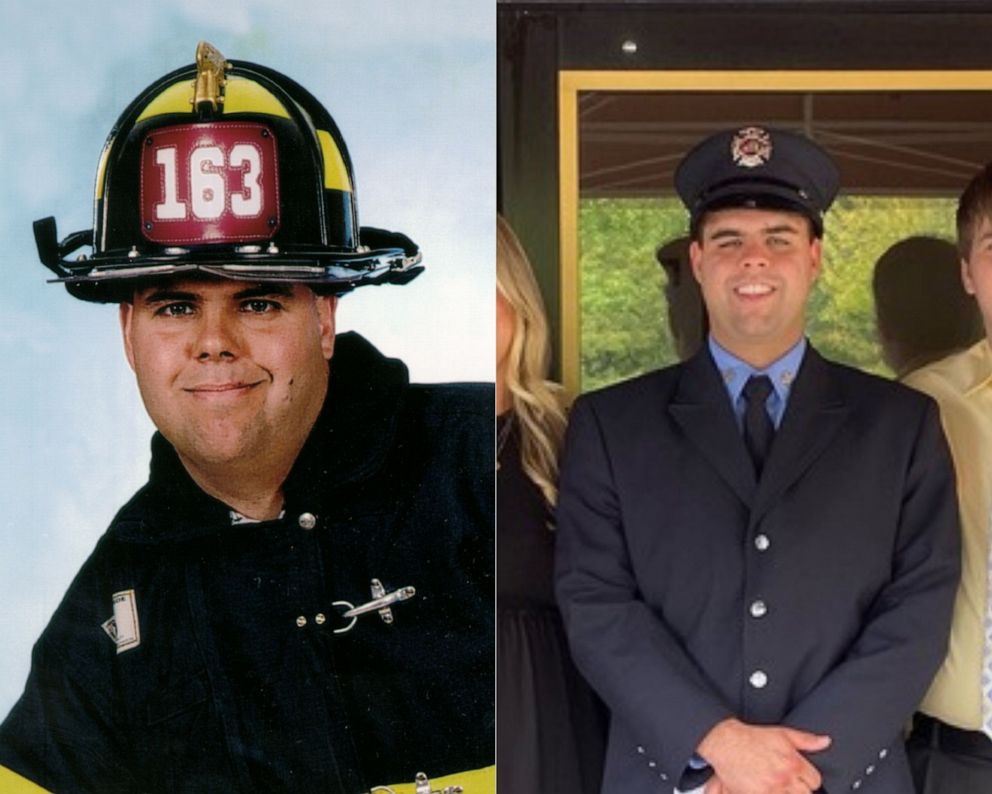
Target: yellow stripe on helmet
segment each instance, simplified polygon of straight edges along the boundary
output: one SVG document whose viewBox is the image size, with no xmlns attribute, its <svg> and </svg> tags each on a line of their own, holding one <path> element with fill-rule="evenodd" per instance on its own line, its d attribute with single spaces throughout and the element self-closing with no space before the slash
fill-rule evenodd
<svg viewBox="0 0 992 794">
<path fill-rule="evenodd" d="M 347 168 L 339 148 L 331 135 L 328 131 L 317 129 L 317 135 L 320 143 L 324 164 L 324 188 L 352 192 L 352 187 Z"/>
<path fill-rule="evenodd" d="M 95 198 L 98 202 L 103 197 L 104 189 L 104 180 L 108 161 L 115 139 L 111 138 L 106 143 L 101 153 L 98 166 L 95 189 Z"/>
<path fill-rule="evenodd" d="M 51 794 L 48 791 L 4 766 L 0 765 L 0 790 L 6 794 Z"/>
<path fill-rule="evenodd" d="M 290 115 L 281 101 L 270 91 L 255 81 L 236 76 L 226 77 L 225 85 L 223 109 L 225 113 L 255 113 L 269 115 L 289 119 Z"/>
<path fill-rule="evenodd" d="M 227 113 L 254 113 L 290 119 L 288 111 L 280 100 L 269 90 L 253 80 L 236 76 L 230 76 L 225 80 L 223 110 Z M 171 85 L 150 100 L 136 120 L 136 123 L 159 115 L 189 113 L 193 112 L 192 100 L 194 93 L 194 83 L 184 80 Z"/>
<path fill-rule="evenodd" d="M 137 122 L 160 115 L 180 113 L 192 113 L 193 85 L 192 81 L 182 81 L 171 85 L 149 101 L 137 119 Z"/>
</svg>

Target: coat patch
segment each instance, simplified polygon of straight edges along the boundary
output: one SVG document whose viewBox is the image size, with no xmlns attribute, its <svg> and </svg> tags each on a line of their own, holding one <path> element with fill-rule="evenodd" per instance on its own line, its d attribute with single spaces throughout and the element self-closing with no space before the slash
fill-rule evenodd
<svg viewBox="0 0 992 794">
<path fill-rule="evenodd" d="M 140 632 L 136 604 L 135 591 L 131 589 L 113 594 L 113 602 L 114 616 L 103 623 L 102 627 L 107 634 L 116 644 L 118 654 L 136 647 L 140 644 Z"/>
</svg>

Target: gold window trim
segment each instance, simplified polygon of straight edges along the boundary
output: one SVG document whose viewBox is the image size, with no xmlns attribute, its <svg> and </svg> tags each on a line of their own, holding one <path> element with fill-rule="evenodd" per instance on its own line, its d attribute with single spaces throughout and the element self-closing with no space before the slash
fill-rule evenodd
<svg viewBox="0 0 992 794">
<path fill-rule="evenodd" d="M 934 71 L 884 70 L 851 70 L 647 71 L 606 71 L 562 70 L 558 77 L 559 165 L 559 288 L 561 338 L 560 357 L 563 386 L 570 400 L 579 393 L 580 384 L 579 247 L 578 231 L 579 185 L 578 96 L 581 91 L 679 92 L 765 92 L 776 91 L 800 92 L 959 91 L 992 91 L 992 70 Z"/>
</svg>

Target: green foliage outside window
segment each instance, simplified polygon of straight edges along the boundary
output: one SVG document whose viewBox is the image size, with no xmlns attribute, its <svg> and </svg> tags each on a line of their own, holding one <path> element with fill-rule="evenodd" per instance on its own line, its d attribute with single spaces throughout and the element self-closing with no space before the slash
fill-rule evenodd
<svg viewBox="0 0 992 794">
<path fill-rule="evenodd" d="M 665 273 L 655 258 L 656 247 L 686 233 L 688 218 L 677 198 L 646 199 L 583 199 L 580 203 L 580 274 L 581 382 L 583 392 L 675 362 L 676 357 L 667 324 L 664 294 Z M 826 217 L 823 271 L 809 302 L 807 317 L 808 336 L 819 351 L 829 358 L 886 376 L 891 374 L 881 358 L 876 336 L 871 280 L 875 260 L 893 243 L 916 234 L 954 239 L 955 198 L 927 198 L 841 196 Z"/>
</svg>

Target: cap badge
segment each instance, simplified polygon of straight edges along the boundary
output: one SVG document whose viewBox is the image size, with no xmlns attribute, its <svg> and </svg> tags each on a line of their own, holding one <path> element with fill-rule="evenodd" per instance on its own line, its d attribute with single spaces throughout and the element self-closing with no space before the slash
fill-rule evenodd
<svg viewBox="0 0 992 794">
<path fill-rule="evenodd" d="M 765 164 L 771 158 L 772 150 L 771 136 L 765 129 L 758 127 L 747 127 L 739 130 L 734 136 L 731 142 L 731 155 L 735 164 L 744 168 L 753 168 Z"/>
</svg>

